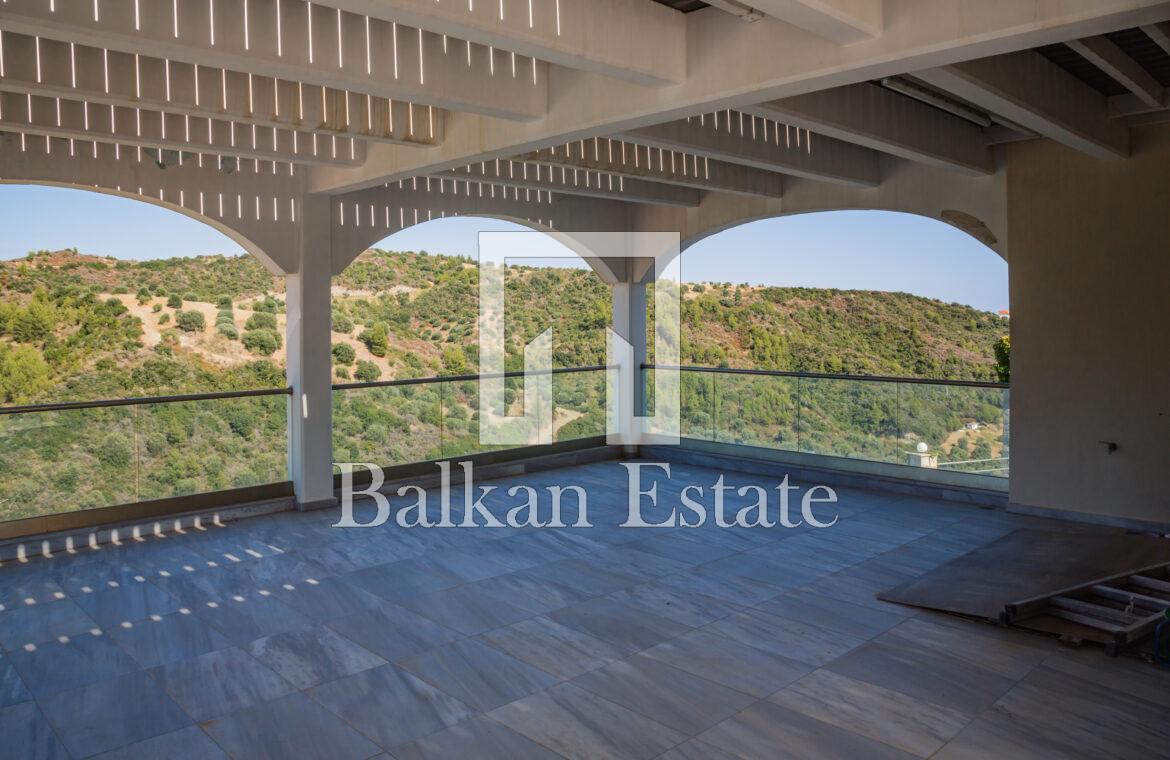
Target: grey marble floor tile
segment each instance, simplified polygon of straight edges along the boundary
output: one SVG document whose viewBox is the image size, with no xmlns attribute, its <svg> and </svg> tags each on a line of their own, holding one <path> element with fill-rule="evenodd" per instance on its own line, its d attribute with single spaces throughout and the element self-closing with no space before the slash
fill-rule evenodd
<svg viewBox="0 0 1170 760">
<path fill-rule="evenodd" d="M 1102 756 L 1095 747 L 1078 744 L 1075 737 L 1069 735 L 1053 736 L 1037 731 L 1026 722 L 1020 722 L 995 710 L 989 710 L 981 717 L 975 719 L 958 735 L 934 755 L 935 760 L 987 760 L 991 758 L 1009 758 L 1013 760 L 1100 760 Z M 1108 754 L 1109 758 L 1120 758 L 1120 755 Z"/>
<path fill-rule="evenodd" d="M 206 604 L 192 609 L 194 613 L 237 645 L 242 645 L 259 638 L 288 631 L 312 627 L 316 622 L 275 598 L 259 596 L 238 601 L 230 599 Z"/>
<path fill-rule="evenodd" d="M 377 755 L 379 748 L 343 721 L 302 693 L 297 692 L 271 701 L 262 703 L 205 724 L 204 729 L 230 757 L 254 760 L 362 760 Z"/>
<path fill-rule="evenodd" d="M 368 593 L 393 602 L 442 590 L 464 583 L 464 579 L 450 570 L 424 558 L 418 558 L 380 565 L 357 571 L 339 577 Z"/>
<path fill-rule="evenodd" d="M 872 641 L 825 665 L 833 672 L 870 683 L 973 716 L 988 707 L 1011 688 L 1015 681 L 991 671 L 921 646 L 906 646 Z"/>
<path fill-rule="evenodd" d="M 183 760 L 228 760 L 228 756 L 197 725 L 189 727 L 148 739 L 96 756 L 94 760 Z"/>
<path fill-rule="evenodd" d="M 573 684 L 652 719 L 681 733 L 693 736 L 754 703 L 756 698 L 678 669 L 661 661 L 642 655 L 636 655 L 572 679 Z"/>
<path fill-rule="evenodd" d="M 633 653 L 690 631 L 691 627 L 651 612 L 605 597 L 587 601 L 576 605 L 549 613 L 548 617 L 561 624 L 597 637 L 629 653 Z"/>
<path fill-rule="evenodd" d="M 389 749 L 441 730 L 471 717 L 475 712 L 468 706 L 408 672 L 392 665 L 386 665 L 318 686 L 307 693 L 317 701 L 383 747 Z"/>
<path fill-rule="evenodd" d="M 482 634 L 479 639 L 501 651 L 562 679 L 568 679 L 622 658 L 627 654 L 625 650 L 589 634 L 557 623 L 545 616 L 540 616 Z"/>
<path fill-rule="evenodd" d="M 1018 631 L 1009 631 L 985 623 L 956 619 L 943 623 L 941 616 L 935 620 L 918 617 L 907 620 L 873 640 L 880 642 L 887 642 L 909 646 L 924 646 L 978 666 L 1015 680 L 1021 679 L 1056 650 L 1056 644 Z"/>
<path fill-rule="evenodd" d="M 769 651 L 789 659 L 799 661 L 814 666 L 820 666 L 863 644 L 864 640 L 841 633 L 822 629 L 803 620 L 793 620 L 770 615 L 757 609 L 752 608 L 706 626 L 704 630 L 718 636 Z"/>
<path fill-rule="evenodd" d="M 608 567 L 601 567 L 591 564 L 582 557 L 575 557 L 539 567 L 539 576 L 549 578 L 559 584 L 588 595 L 597 596 L 635 585 L 644 579 L 631 572 L 626 572 L 624 568 Z"/>
<path fill-rule="evenodd" d="M 790 591 L 759 605 L 758 609 L 771 615 L 790 620 L 803 621 L 830 631 L 837 631 L 856 638 L 869 639 L 880 634 L 907 619 L 903 615 L 855 604 L 830 597 L 804 591 Z"/>
<path fill-rule="evenodd" d="M 426 737 L 395 748 L 394 755 L 397 760 L 448 760 L 452 758 L 474 758 L 478 760 L 560 760 L 562 756 L 556 754 L 527 738 L 484 716 L 476 716 Z"/>
<path fill-rule="evenodd" d="M 75 596 L 147 582 L 143 572 L 118 557 L 116 560 L 103 561 L 79 562 L 65 561 L 53 572 L 53 576 L 68 594 Z"/>
<path fill-rule="evenodd" d="M 621 545 L 583 557 L 583 561 L 602 568 L 612 567 L 619 568 L 624 572 L 639 575 L 646 579 L 654 578 L 683 571 L 690 567 L 689 563 L 642 551 L 628 545 Z"/>
<path fill-rule="evenodd" d="M 324 579 L 316 583 L 289 584 L 292 588 L 283 587 L 274 593 L 279 600 L 306 616 L 320 622 L 328 621 L 363 610 L 377 607 L 382 601 L 376 596 L 366 592 L 343 580 L 351 576 L 338 576 Z"/>
<path fill-rule="evenodd" d="M 608 598 L 627 605 L 648 611 L 681 624 L 693 627 L 699 627 L 742 611 L 742 607 L 702 593 L 685 591 L 656 581 L 639 585 L 609 594 Z"/>
<path fill-rule="evenodd" d="M 73 597 L 78 605 L 103 628 L 110 628 L 124 622 L 133 622 L 155 615 L 160 616 L 175 612 L 182 606 L 179 601 L 149 582 L 135 583 L 77 595 Z"/>
<path fill-rule="evenodd" d="M 759 580 L 728 575 L 724 577 L 699 567 L 686 572 L 662 577 L 659 582 L 666 586 L 686 591 L 700 593 L 717 598 L 729 603 L 744 606 L 751 606 L 763 603 L 782 593 L 785 589 L 768 584 Z"/>
<path fill-rule="evenodd" d="M 512 605 L 503 601 L 484 596 L 471 586 L 462 586 L 404 600 L 399 603 L 405 607 L 465 636 L 469 636 L 516 622 L 532 616 L 533 612 Z"/>
<path fill-rule="evenodd" d="M 1165 754 L 1170 744 L 1170 724 L 1165 719 L 1165 710 L 1144 700 L 1042 666 L 1035 670 L 995 703 L 993 709 L 1029 726 L 1032 732 L 1053 738 L 1053 742 L 1071 747 L 1093 748 L 1100 756 L 1129 757 L 1152 757 Z"/>
<path fill-rule="evenodd" d="M 645 654 L 682 670 L 742 692 L 761 698 L 773 693 L 811 671 L 812 666 L 715 635 L 700 629 L 645 650 Z"/>
<path fill-rule="evenodd" d="M 71 636 L 89 631 L 98 627 L 97 623 L 69 598 L 45 603 L 26 605 L 0 613 L 0 645 L 10 651 L 56 639 L 61 636 Z"/>
<path fill-rule="evenodd" d="M 380 606 L 330 621 L 327 626 L 387 661 L 396 661 L 462 638 L 460 634 L 412 611 L 384 601 Z"/>
<path fill-rule="evenodd" d="M 478 546 L 473 549 L 446 549 L 424 555 L 440 567 L 458 576 L 465 582 L 477 581 L 515 571 L 522 568 L 516 567 L 514 563 L 505 563 L 494 560 L 487 551 L 482 551 Z M 489 545 L 495 542 L 483 542 Z"/>
<path fill-rule="evenodd" d="M 300 689 L 306 689 L 321 683 L 386 664 L 385 660 L 325 626 L 317 626 L 312 628 L 291 631 L 256 640 L 247 645 L 248 652 Z"/>
<path fill-rule="evenodd" d="M 96 635 L 86 632 L 68 638 L 64 641 L 48 641 L 36 646 L 32 651 L 16 650 L 9 655 L 12 664 L 20 674 L 25 685 L 38 697 L 44 697 L 99 681 L 107 680 L 139 669 L 139 664 L 105 634 Z"/>
<path fill-rule="evenodd" d="M 742 760 L 739 757 L 709 744 L 704 743 L 696 739 L 691 739 L 658 756 L 657 760 Z"/>
<path fill-rule="evenodd" d="M 543 614 L 591 598 L 591 595 L 554 581 L 541 572 L 542 568 L 535 568 L 531 570 L 521 571 L 484 580 L 468 585 L 468 587 L 489 598 L 507 603 L 513 606 L 528 610 L 535 614 Z"/>
<path fill-rule="evenodd" d="M 36 703 L 31 700 L 0 709 L 0 746 L 3 756 L 23 760 L 66 760 L 70 757 L 64 745 L 60 742 L 51 726 Z"/>
<path fill-rule="evenodd" d="M 26 701 L 32 699 L 32 695 L 21 678 L 17 670 L 8 656 L 0 654 L 0 708 Z"/>
<path fill-rule="evenodd" d="M 60 566 L 32 568 L 18 567 L 6 567 L 0 570 L 0 614 L 35 605 L 43 605 L 63 599 L 67 594 L 66 590 L 59 584 L 56 573 Z"/>
<path fill-rule="evenodd" d="M 148 672 L 162 688 L 198 723 L 287 694 L 294 690 L 293 686 L 274 672 L 239 649 L 231 648 L 207 653 L 193 658 L 155 668 Z"/>
<path fill-rule="evenodd" d="M 966 726 L 971 718 L 962 713 L 822 669 L 812 673 L 770 697 L 770 701 L 790 709 L 924 758 L 929 757 Z"/>
<path fill-rule="evenodd" d="M 736 553 L 736 550 L 725 546 L 708 544 L 684 532 L 673 532 L 668 534 L 656 535 L 631 543 L 630 547 L 638 550 L 667 558 L 691 566 L 713 561 Z"/>
<path fill-rule="evenodd" d="M 685 736 L 669 728 L 573 685 L 565 683 L 491 711 L 489 717 L 566 757 L 596 760 L 636 760 L 640 758 L 653 758 L 684 740 Z"/>
<path fill-rule="evenodd" d="M 136 672 L 55 695 L 39 701 L 43 710 L 71 754 L 77 757 L 87 757 L 190 725 L 191 720 L 145 672 Z"/>
<path fill-rule="evenodd" d="M 1045 669 L 1062 673 L 1074 677 L 1092 686 L 1086 688 L 1108 689 L 1170 710 L 1170 670 L 1154 667 L 1147 663 L 1125 658 L 1102 658 L 1095 648 L 1088 648 L 1083 650 L 1061 651 L 1050 656 L 1042 662 Z"/>
<path fill-rule="evenodd" d="M 742 758 L 798 758 L 802 760 L 856 760 L 861 757 L 870 760 L 907 760 L 914 756 L 891 747 L 766 701 L 761 701 L 699 735 L 699 740 Z"/>
<path fill-rule="evenodd" d="M 148 619 L 129 624 L 129 627 L 115 626 L 106 632 L 117 644 L 134 658 L 142 667 L 147 668 L 196 656 L 207 652 L 230 647 L 231 643 L 227 638 L 192 614 L 179 612 L 164 616 L 159 620 Z"/>
<path fill-rule="evenodd" d="M 479 641 L 467 639 L 414 656 L 399 663 L 402 667 L 477 710 L 489 710 L 550 686 L 557 680 L 547 673 L 512 657 Z"/>
</svg>

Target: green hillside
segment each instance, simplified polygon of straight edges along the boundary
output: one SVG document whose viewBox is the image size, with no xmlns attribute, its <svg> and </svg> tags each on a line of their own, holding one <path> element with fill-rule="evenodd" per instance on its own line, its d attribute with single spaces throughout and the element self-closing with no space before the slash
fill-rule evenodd
<svg viewBox="0 0 1170 760">
<path fill-rule="evenodd" d="M 209 256 L 133 262 L 57 250 L 0 263 L 0 405 L 284 386 L 284 284 L 250 257 Z M 0 417 L 0 518 L 60 509 L 62 503 L 77 508 L 284 479 L 284 398 L 270 398 Z M 907 294 L 707 283 L 683 286 L 683 364 L 956 379 L 996 379 L 995 342 L 1008 331 L 1004 319 L 974 309 Z M 893 386 L 822 386 L 819 395 L 786 379 L 743 380 L 685 375 L 683 404 L 690 435 L 897 460 L 906 438 L 929 440 L 947 457 L 998 455 L 997 433 L 955 436 L 972 419 L 993 426 L 1001 415 L 993 394 L 927 399 L 895 399 Z M 478 270 L 470 259 L 414 252 L 368 251 L 334 281 L 334 377 L 337 382 L 470 373 L 477 369 Z M 478 450 L 476 384 L 467 382 L 341 392 L 335 397 L 336 459 L 396 463 Z M 508 267 L 506 333 L 509 368 L 520 368 L 524 344 L 550 326 L 554 333 L 554 362 L 559 366 L 604 364 L 610 289 L 588 270 Z M 558 377 L 554 387 L 558 439 L 603 433 L 604 386 L 599 373 Z M 56 489 L 44 487 L 46 469 L 64 462 Z M 514 384 L 508 402 L 522 404 L 520 384 Z M 915 432 L 904 423 L 916 403 Z"/>
</svg>

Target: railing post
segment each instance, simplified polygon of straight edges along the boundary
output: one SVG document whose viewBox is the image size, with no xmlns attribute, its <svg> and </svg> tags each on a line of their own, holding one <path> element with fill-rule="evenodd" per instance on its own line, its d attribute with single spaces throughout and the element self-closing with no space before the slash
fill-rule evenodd
<svg viewBox="0 0 1170 760">
<path fill-rule="evenodd" d="M 287 373 L 292 392 L 289 414 L 288 437 L 289 471 L 298 508 L 305 510 L 335 505 L 332 462 L 331 317 L 331 216 L 328 198 L 306 195 L 298 221 L 297 238 L 297 271 L 287 276 Z"/>
</svg>

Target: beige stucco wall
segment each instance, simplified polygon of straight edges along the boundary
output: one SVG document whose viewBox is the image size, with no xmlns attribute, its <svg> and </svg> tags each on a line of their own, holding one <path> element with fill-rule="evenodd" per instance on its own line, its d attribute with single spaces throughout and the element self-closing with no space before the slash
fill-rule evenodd
<svg viewBox="0 0 1170 760">
<path fill-rule="evenodd" d="M 1008 216 L 1011 262 L 1009 269 L 1013 350 L 1010 500 L 1018 505 L 1170 523 L 1170 126 L 1134 129 L 1134 155 L 1128 160 L 1105 161 L 1091 158 L 1046 140 L 1008 146 Z M 1102 441 L 1115 441 L 1119 449 L 1111 455 Z"/>
</svg>

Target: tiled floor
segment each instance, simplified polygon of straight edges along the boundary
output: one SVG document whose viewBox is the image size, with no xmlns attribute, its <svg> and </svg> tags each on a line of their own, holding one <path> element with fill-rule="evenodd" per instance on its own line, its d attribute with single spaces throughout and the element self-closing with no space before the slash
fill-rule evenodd
<svg viewBox="0 0 1170 760">
<path fill-rule="evenodd" d="M 1017 528 L 1045 521 L 877 492 L 840 489 L 840 523 L 829 529 L 625 529 L 626 470 L 611 462 L 500 481 L 484 502 L 499 515 L 520 501 L 505 494 L 512 485 L 580 484 L 588 488 L 591 529 L 333 529 L 334 513 L 288 513 L 0 568 L 0 756 L 18 758 L 475 758 L 893 758 L 1170 757 L 1170 672 L 1094 650 L 1069 651 L 1042 637 L 885 604 L 873 595 Z M 658 486 L 660 504 L 676 500 L 686 484 L 713 484 L 716 472 L 678 465 Z M 776 486 L 765 479 L 732 472 L 729 484 Z M 755 499 L 730 493 L 729 512 Z"/>
</svg>

